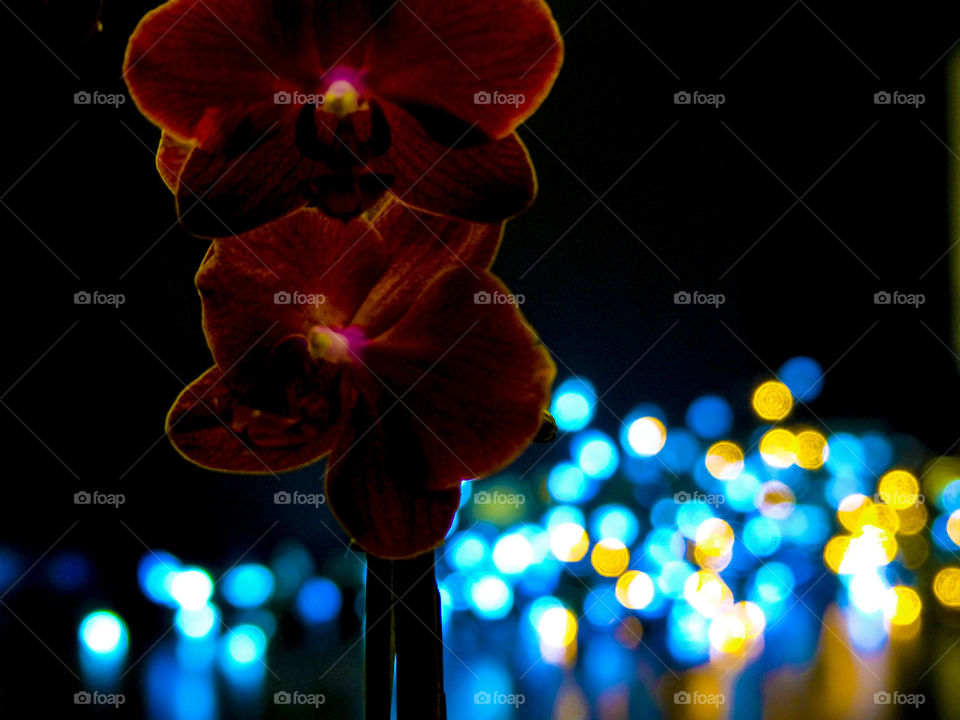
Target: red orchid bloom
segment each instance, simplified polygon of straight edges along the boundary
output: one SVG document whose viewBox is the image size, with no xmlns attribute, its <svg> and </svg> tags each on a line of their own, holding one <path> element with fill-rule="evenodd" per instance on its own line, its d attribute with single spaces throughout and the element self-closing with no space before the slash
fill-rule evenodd
<svg viewBox="0 0 960 720">
<path fill-rule="evenodd" d="M 219 237 L 247 231 L 309 205 L 340 218 L 352 218 L 371 208 L 387 192 L 427 212 L 482 222 L 499 222 L 528 208 L 537 187 L 527 152 L 514 131 L 545 100 L 562 63 L 562 40 L 545 0 L 172 0 L 146 15 L 130 39 L 123 72 L 138 108 L 166 134 L 159 158 L 163 178 L 176 193 L 181 221 L 196 234 Z"/>
<path fill-rule="evenodd" d="M 538 434 L 556 368 L 515 305 L 484 301 L 504 297 L 508 290 L 488 270 L 501 239 L 502 225 L 475 225 L 432 216 L 419 218 L 402 205 L 392 204 L 372 224 L 361 218 L 343 224 L 308 209 L 235 239 L 215 241 L 196 278 L 203 302 L 205 334 L 217 364 L 181 393 L 167 420 L 168 433 L 176 448 L 191 461 L 208 468 L 250 474 L 276 473 L 296 469 L 327 456 L 326 496 L 334 512 L 350 535 L 371 554 L 391 558 L 414 556 L 442 543 L 458 507 L 462 480 L 490 475 L 513 461 Z"/>
</svg>

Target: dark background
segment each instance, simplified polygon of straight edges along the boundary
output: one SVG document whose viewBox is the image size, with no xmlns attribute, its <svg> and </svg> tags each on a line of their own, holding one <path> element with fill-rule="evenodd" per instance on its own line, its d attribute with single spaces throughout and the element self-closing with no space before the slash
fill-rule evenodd
<svg viewBox="0 0 960 720">
<path fill-rule="evenodd" d="M 598 423 L 611 431 L 638 401 L 657 402 L 677 424 L 691 399 L 713 390 L 742 401 L 754 383 L 794 354 L 812 355 L 827 369 L 826 390 L 814 409 L 821 418 L 873 418 L 879 426 L 918 436 L 933 452 L 950 452 L 959 435 L 954 409 L 959 377 L 950 345 L 949 257 L 948 175 L 945 55 L 960 37 L 960 22 L 943 3 L 824 2 L 733 4 L 709 2 L 552 0 L 551 5 L 566 39 L 566 66 L 549 101 L 521 132 L 538 168 L 541 198 L 529 213 L 510 224 L 496 271 L 527 301 L 524 310 L 556 357 L 560 375 L 583 374 L 606 395 Z M 3 364 L 0 433 L 4 444 L 0 539 L 38 557 L 69 529 L 59 546 L 87 550 L 98 561 L 98 594 L 78 606 L 72 597 L 52 598 L 27 577 L 9 606 L 31 631 L 0 607 L 0 705 L 41 689 L 64 694 L 77 684 L 53 655 L 74 663 L 75 625 L 84 611 L 100 603 L 126 607 L 128 623 L 152 612 L 138 595 L 133 568 L 146 547 L 164 547 L 193 562 L 225 567 L 267 533 L 248 557 L 261 560 L 279 537 L 294 536 L 312 547 L 343 555 L 330 515 L 274 513 L 273 492 L 319 481 L 319 469 L 288 479 L 239 479 L 202 472 L 178 458 L 162 435 L 165 412 L 184 384 L 210 366 L 192 277 L 207 247 L 176 227 L 172 198 L 156 174 L 152 155 L 160 134 L 128 102 L 119 109 L 73 105 L 75 91 L 125 92 L 120 76 L 125 40 L 152 2 L 105 0 L 103 32 L 83 44 L 50 33 L 35 2 L 6 0 L 0 11 L 3 82 L 0 236 L 3 240 Z M 72 493 L 82 489 L 125 493 L 128 502 L 120 511 L 76 507 Z M 674 293 L 681 290 L 724 293 L 727 302 L 719 309 L 674 305 Z M 74 306 L 73 294 L 81 290 L 125 293 L 123 308 Z M 875 291 L 924 292 L 922 309 L 875 306 Z M 884 89 L 926 95 L 920 109 L 874 105 L 873 95 Z M 676 106 L 673 94 L 683 90 L 725 94 L 722 108 Z M 155 638 L 134 637 L 132 658 L 147 650 Z"/>
</svg>

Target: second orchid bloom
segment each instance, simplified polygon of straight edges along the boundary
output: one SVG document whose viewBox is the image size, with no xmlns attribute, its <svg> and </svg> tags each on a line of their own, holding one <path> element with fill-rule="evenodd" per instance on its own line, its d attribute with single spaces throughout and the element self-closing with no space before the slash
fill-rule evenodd
<svg viewBox="0 0 960 720">
<path fill-rule="evenodd" d="M 197 277 L 204 313 L 204 329 L 216 364 L 182 393 L 168 417 L 168 431 L 178 450 L 195 463 L 217 470 L 261 474 L 284 472 L 327 457 L 326 489 L 329 505 L 353 538 L 368 551 L 383 557 L 410 557 L 442 543 L 459 505 L 461 481 L 491 474 L 509 464 L 532 442 L 541 425 L 555 371 L 552 361 L 514 304 L 487 301 L 508 296 L 508 290 L 488 270 L 500 242 L 502 226 L 470 224 L 420 215 L 393 203 L 371 223 L 361 218 L 344 224 L 307 210 L 240 237 L 215 241 Z"/>
</svg>

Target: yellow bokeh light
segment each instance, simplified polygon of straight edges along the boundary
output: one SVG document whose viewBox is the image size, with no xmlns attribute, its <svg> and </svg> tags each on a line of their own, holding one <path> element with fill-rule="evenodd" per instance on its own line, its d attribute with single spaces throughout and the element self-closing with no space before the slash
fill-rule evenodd
<svg viewBox="0 0 960 720">
<path fill-rule="evenodd" d="M 918 503 L 908 508 L 896 511 L 899 519 L 899 528 L 898 533 L 902 535 L 915 535 L 921 532 L 926 526 L 928 515 L 925 505 Z"/>
<path fill-rule="evenodd" d="M 960 510 L 955 510 L 948 518 L 946 529 L 948 535 L 955 545 L 960 546 Z"/>
<path fill-rule="evenodd" d="M 752 400 L 753 409 L 761 419 L 772 421 L 782 420 L 790 413 L 793 407 L 793 397 L 788 387 L 782 383 L 774 381 L 769 381 L 762 384 L 755 390 Z"/>
<path fill-rule="evenodd" d="M 792 490 L 782 482 L 773 480 L 763 483 L 756 493 L 754 503 L 759 512 L 766 517 L 773 519 L 784 519 L 794 511 L 796 499 Z"/>
<path fill-rule="evenodd" d="M 886 505 L 874 505 L 871 511 L 866 514 L 867 521 L 864 525 L 871 525 L 880 528 L 890 535 L 896 534 L 900 528 L 900 517 L 896 510 Z"/>
<path fill-rule="evenodd" d="M 842 563 L 847 550 L 849 547 L 851 539 L 849 536 L 835 536 L 829 540 L 824 549 L 824 561 L 826 566 L 835 574 L 839 574 Z"/>
<path fill-rule="evenodd" d="M 874 570 L 888 564 L 896 557 L 899 547 L 895 537 L 878 527 L 871 525 L 864 525 L 859 534 L 850 538 L 839 567 L 839 574 L 851 575 Z M 825 560 L 827 559 L 825 549 Z"/>
<path fill-rule="evenodd" d="M 838 506 L 837 517 L 842 526 L 851 532 L 858 532 L 862 526 L 875 517 L 875 513 L 871 515 L 874 504 L 870 498 L 861 494 L 852 494 L 843 498 Z"/>
<path fill-rule="evenodd" d="M 577 562 L 584 558 L 589 549 L 589 537 L 585 529 L 577 523 L 569 522 L 560 524 L 549 531 L 549 538 L 550 548 L 555 557 L 563 562 Z"/>
<path fill-rule="evenodd" d="M 884 616 L 892 625 L 905 626 L 912 624 L 919 618 L 922 607 L 922 602 L 918 593 L 912 588 L 905 586 L 895 586 L 888 590 L 883 604 Z"/>
<path fill-rule="evenodd" d="M 912 535 L 900 535 L 898 541 L 900 549 L 902 561 L 905 567 L 909 569 L 914 569 L 918 568 L 925 563 L 929 556 L 930 550 L 930 545 L 926 538 L 922 535 L 918 534 Z"/>
<path fill-rule="evenodd" d="M 714 478 L 721 480 L 731 480 L 737 478 L 744 468 L 744 454 L 742 449 L 735 443 L 728 441 L 720 441 L 710 447 L 706 455 L 705 464 L 708 471 Z"/>
<path fill-rule="evenodd" d="M 568 608 L 557 606 L 544 611 L 537 624 L 537 630 L 543 645 L 552 648 L 563 648 L 571 644 L 576 640 L 578 631 L 578 622 L 576 617 Z"/>
<path fill-rule="evenodd" d="M 706 554 L 699 546 L 694 546 L 694 560 L 703 569 L 715 572 L 720 572 L 727 568 L 732 560 L 732 551 L 728 551 L 724 554 L 719 556 Z"/>
<path fill-rule="evenodd" d="M 897 510 L 909 508 L 917 503 L 919 492 L 919 484 L 915 476 L 905 470 L 894 470 L 887 473 L 881 478 L 878 488 L 878 493 L 885 504 Z"/>
<path fill-rule="evenodd" d="M 823 466 L 829 456 L 829 446 L 826 438 L 822 433 L 812 430 L 806 430 L 797 434 L 796 464 L 807 470 L 817 470 Z"/>
<path fill-rule="evenodd" d="M 720 652 L 730 654 L 739 652 L 745 647 L 747 639 L 747 627 L 743 618 L 734 613 L 727 613 L 714 618 L 709 626 L 708 635 L 712 649 Z"/>
<path fill-rule="evenodd" d="M 723 580 L 713 573 L 701 570 L 690 575 L 685 582 L 683 594 L 688 603 L 704 617 L 713 618 L 733 606 L 733 593 Z"/>
<path fill-rule="evenodd" d="M 952 567 L 948 567 L 940 571 L 935 577 L 933 584 L 933 589 L 937 598 L 943 605 L 953 608 L 960 608 L 960 568 Z"/>
<path fill-rule="evenodd" d="M 761 608 L 755 603 L 748 601 L 741 601 L 734 606 L 732 612 L 743 621 L 745 626 L 747 639 L 755 639 L 761 635 L 766 625 L 766 619 L 765 614 Z"/>
<path fill-rule="evenodd" d="M 624 573 L 618 578 L 615 588 L 615 594 L 619 602 L 626 608 L 636 610 L 645 608 L 652 602 L 655 591 L 653 581 L 647 574 L 640 571 L 632 570 Z"/>
<path fill-rule="evenodd" d="M 701 523 L 696 530 L 695 541 L 697 546 L 705 555 L 713 557 L 720 557 L 728 553 L 732 548 L 735 538 L 733 529 L 725 520 L 718 518 L 708 518 Z"/>
<path fill-rule="evenodd" d="M 629 551 L 622 541 L 612 538 L 604 538 L 595 545 L 591 555 L 591 562 L 594 568 L 602 577 L 618 577 L 629 567 L 630 555 Z"/>
<path fill-rule="evenodd" d="M 762 458 L 769 466 L 777 468 L 789 468 L 796 462 L 798 448 L 796 436 L 791 432 L 782 428 L 774 428 L 763 435 L 759 445 L 759 450 Z"/>
</svg>

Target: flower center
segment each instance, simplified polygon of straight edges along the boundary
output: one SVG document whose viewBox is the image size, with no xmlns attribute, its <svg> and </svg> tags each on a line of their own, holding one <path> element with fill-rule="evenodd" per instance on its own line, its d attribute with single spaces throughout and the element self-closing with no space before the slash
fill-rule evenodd
<svg viewBox="0 0 960 720">
<path fill-rule="evenodd" d="M 309 352 L 314 361 L 320 361 L 336 365 L 342 365 L 350 362 L 361 348 L 362 344 L 362 337 L 351 328 L 339 332 L 318 324 L 310 329 L 307 336 Z"/>
<path fill-rule="evenodd" d="M 321 110 L 333 114 L 341 118 L 354 113 L 361 109 L 362 99 L 358 90 L 349 80 L 336 80 L 329 87 L 324 95 L 324 100 Z"/>
</svg>

